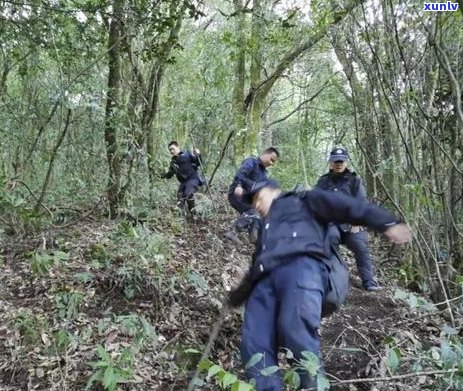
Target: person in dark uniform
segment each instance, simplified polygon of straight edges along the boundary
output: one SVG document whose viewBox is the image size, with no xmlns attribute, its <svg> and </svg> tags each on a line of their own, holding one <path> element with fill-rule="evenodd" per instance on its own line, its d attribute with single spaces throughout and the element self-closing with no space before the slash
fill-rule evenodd
<svg viewBox="0 0 463 391">
<path fill-rule="evenodd" d="M 366 200 L 366 192 L 361 179 L 356 173 L 348 169 L 347 162 L 349 158 L 348 151 L 342 147 L 332 149 L 329 159 L 330 168 L 329 172 L 320 177 L 315 187 L 321 189 L 330 191 L 341 192 L 354 197 L 360 200 Z M 346 224 L 342 224 L 337 226 L 340 232 L 340 241 L 334 245 L 343 244 L 354 253 L 358 273 L 362 281 L 363 288 L 368 291 L 376 291 L 381 289 L 376 278 L 372 264 L 371 251 L 368 242 L 368 233 L 362 226 Z"/>
<path fill-rule="evenodd" d="M 252 187 L 254 183 L 265 180 L 268 175 L 267 168 L 276 163 L 280 155 L 278 150 L 273 147 L 269 147 L 258 157 L 253 156 L 245 159 L 241 164 L 228 190 L 228 199 L 231 206 L 240 213 L 240 217 L 235 222 L 235 228 L 239 231 L 247 229 L 251 231 L 253 225 L 257 224 L 256 222 L 257 216 L 250 200 L 246 198 L 247 191 Z"/>
<path fill-rule="evenodd" d="M 172 154 L 169 170 L 160 177 L 165 178 L 170 178 L 175 175 L 180 184 L 177 193 L 177 207 L 183 212 L 186 204 L 189 212 L 192 213 L 195 207 L 194 194 L 198 189 L 201 184 L 200 178 L 197 171 L 201 163 L 200 158 L 200 152 L 197 148 L 193 152 L 187 151 L 182 151 L 177 141 L 171 141 L 168 145 L 169 152 Z"/>
<path fill-rule="evenodd" d="M 329 271 L 324 260 L 332 255 L 328 228 L 330 222 L 364 225 L 384 234 L 392 243 L 403 244 L 410 241 L 411 235 L 409 228 L 388 211 L 362 199 L 318 189 L 300 192 L 282 192 L 274 180 L 267 180 L 256 183 L 247 193 L 252 197 L 253 205 L 262 217 L 262 226 L 256 248 L 253 264 L 248 274 L 250 288 L 247 294 L 242 329 L 241 356 L 248 378 L 254 379 L 257 391 L 283 391 L 283 380 L 280 372 L 272 371 L 272 375 L 266 375 L 262 369 L 278 365 L 278 347 L 291 350 L 295 360 L 302 360 L 307 351 L 319 357 L 320 345 L 319 329 L 322 315 L 322 306 L 325 296 L 330 290 Z M 301 381 L 300 388 L 316 387 L 316 379 L 311 377 L 306 370 L 297 370 Z M 229 297 L 230 306 L 236 306 L 243 299 L 243 295 L 234 295 L 233 290 Z M 257 363 L 249 365 L 251 358 Z"/>
</svg>

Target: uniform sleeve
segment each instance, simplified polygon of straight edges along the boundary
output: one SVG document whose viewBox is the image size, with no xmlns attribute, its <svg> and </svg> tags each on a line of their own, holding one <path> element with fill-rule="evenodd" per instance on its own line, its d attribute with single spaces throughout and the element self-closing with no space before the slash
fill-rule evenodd
<svg viewBox="0 0 463 391">
<path fill-rule="evenodd" d="M 338 224 L 347 223 L 355 225 L 363 225 L 369 227 L 378 232 L 383 232 L 393 225 L 397 224 L 398 220 L 393 214 L 385 209 L 355 197 L 351 197 L 337 192 L 330 192 L 318 189 L 307 191 L 302 197 L 314 216 L 325 223 L 329 222 L 333 222 Z"/>
<path fill-rule="evenodd" d="M 245 159 L 238 170 L 235 176 L 235 179 L 236 183 L 241 185 L 242 187 L 247 188 L 251 188 L 253 184 L 253 182 L 249 177 L 250 173 L 254 170 L 256 164 L 256 160 L 251 158 L 247 159 Z"/>
<path fill-rule="evenodd" d="M 172 177 L 175 173 L 173 166 L 173 162 L 171 161 L 169 168 L 169 169 L 166 173 L 162 175 L 163 178 L 167 178 L 168 179 Z"/>
</svg>

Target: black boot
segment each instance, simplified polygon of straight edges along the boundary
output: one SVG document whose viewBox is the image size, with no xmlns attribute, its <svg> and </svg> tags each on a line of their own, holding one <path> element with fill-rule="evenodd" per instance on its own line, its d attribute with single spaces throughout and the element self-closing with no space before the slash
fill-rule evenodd
<svg viewBox="0 0 463 391">
<path fill-rule="evenodd" d="M 187 199 L 187 207 L 190 214 L 196 214 L 195 206 L 195 202 L 193 198 L 189 199 Z"/>
</svg>

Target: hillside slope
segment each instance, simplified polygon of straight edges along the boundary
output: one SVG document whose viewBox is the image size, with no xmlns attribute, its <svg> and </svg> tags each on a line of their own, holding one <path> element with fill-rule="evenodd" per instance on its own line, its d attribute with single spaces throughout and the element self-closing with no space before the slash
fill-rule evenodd
<svg viewBox="0 0 463 391">
<path fill-rule="evenodd" d="M 249 245 L 240 248 L 223 237 L 234 215 L 219 205 L 224 212 L 187 221 L 170 212 L 152 211 L 142 224 L 132 225 L 125 221 L 116 222 L 96 217 L 91 220 L 80 220 L 63 228 L 53 227 L 27 235 L 3 236 L 1 245 L 2 257 L 0 316 L 0 390 L 64 390 L 103 389 L 103 384 L 118 390 L 185 390 L 201 351 L 206 343 L 219 313 L 225 290 L 238 281 L 247 265 L 251 249 Z M 423 349 L 438 345 L 441 319 L 436 312 L 414 312 L 403 302 L 394 298 L 395 288 L 382 278 L 385 290 L 371 294 L 360 289 L 352 267 L 352 286 L 348 301 L 343 309 L 323 323 L 321 333 L 326 370 L 335 390 L 394 390 L 439 389 L 433 376 L 397 375 L 431 368 L 423 357 L 421 369 L 412 362 Z M 242 377 L 239 349 L 240 309 L 228 315 L 216 341 L 210 359 L 224 368 Z M 210 390 L 219 389 L 211 380 L 201 389 Z M 387 378 L 375 383 L 360 378 Z M 394 365 L 394 358 L 399 355 L 401 364 Z M 400 353 L 391 355 L 391 348 Z M 87 380 L 93 375 L 91 386 Z"/>
</svg>

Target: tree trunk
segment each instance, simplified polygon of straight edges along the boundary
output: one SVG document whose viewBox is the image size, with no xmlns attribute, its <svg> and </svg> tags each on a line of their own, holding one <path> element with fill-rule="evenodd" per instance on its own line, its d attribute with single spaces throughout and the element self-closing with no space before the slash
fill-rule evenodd
<svg viewBox="0 0 463 391">
<path fill-rule="evenodd" d="M 235 30 L 237 45 L 236 52 L 234 53 L 235 61 L 235 67 L 233 91 L 233 101 L 232 101 L 234 120 L 234 133 L 237 134 L 245 130 L 246 124 L 246 111 L 244 103 L 245 74 L 246 46 L 245 25 L 246 27 L 245 15 L 243 11 L 243 7 L 242 0 L 234 0 L 234 11 L 236 18 Z M 242 157 L 239 151 L 233 155 Z"/>
<path fill-rule="evenodd" d="M 121 72 L 121 51 L 122 21 L 124 4 L 124 0 L 114 0 L 113 7 L 114 7 L 113 14 L 110 24 L 110 30 L 108 40 L 108 68 L 107 91 L 105 115 L 105 127 L 104 134 L 106 146 L 106 152 L 109 171 L 109 175 L 107 189 L 107 195 L 110 211 L 110 217 L 114 218 L 118 217 L 121 200 L 121 162 L 117 138 L 118 116 L 118 110 L 120 106 Z"/>
</svg>

